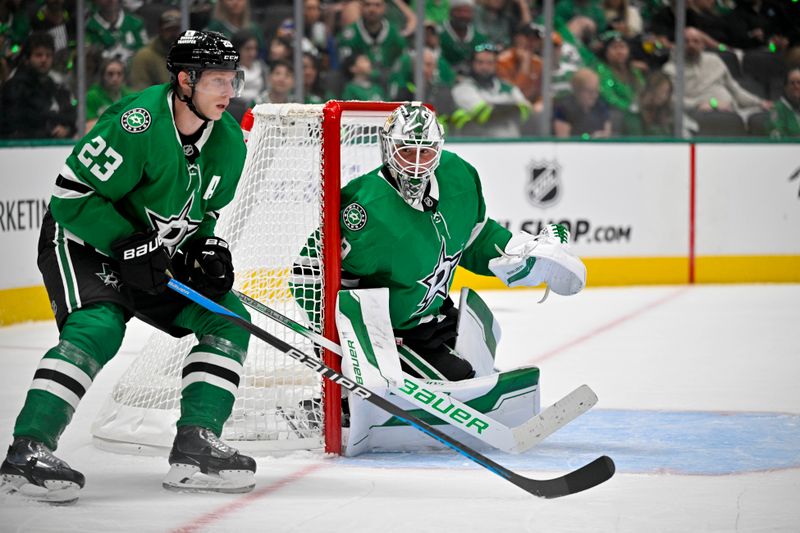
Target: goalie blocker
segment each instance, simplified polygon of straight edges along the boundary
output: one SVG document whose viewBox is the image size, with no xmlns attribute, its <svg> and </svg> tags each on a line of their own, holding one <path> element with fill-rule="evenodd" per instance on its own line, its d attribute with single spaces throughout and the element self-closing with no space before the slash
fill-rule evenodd
<svg viewBox="0 0 800 533">
<path fill-rule="evenodd" d="M 421 357 L 405 346 L 397 347 L 391 326 L 388 309 L 388 289 L 340 290 L 337 305 L 337 325 L 343 350 L 342 375 L 364 386 L 444 432 L 456 436 L 471 447 L 484 450 L 488 444 L 505 449 L 513 447 L 501 430 L 524 423 L 539 412 L 539 368 L 527 367 L 507 372 L 494 371 L 494 356 L 500 330 L 487 307 L 473 291 L 465 288 L 462 292 L 458 324 L 460 356 L 469 361 L 476 371 L 476 377 L 456 382 L 416 379 L 401 371 L 400 359 L 406 364 L 417 365 L 421 376 L 430 371 Z M 439 444 L 395 417 L 352 394 L 349 399 L 350 425 L 344 434 L 345 456 L 353 456 L 370 451 L 410 451 L 442 448 Z"/>
</svg>

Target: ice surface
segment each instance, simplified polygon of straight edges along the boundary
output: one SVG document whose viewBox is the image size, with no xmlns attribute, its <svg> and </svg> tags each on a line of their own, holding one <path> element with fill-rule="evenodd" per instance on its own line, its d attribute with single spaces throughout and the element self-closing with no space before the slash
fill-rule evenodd
<svg viewBox="0 0 800 533">
<path fill-rule="evenodd" d="M 542 368 L 542 404 L 549 404 L 584 382 L 591 385 L 601 399 L 595 409 L 521 457 L 492 452 L 491 458 L 527 476 L 549 479 L 605 453 L 615 458 L 619 473 L 605 484 L 578 495 L 555 500 L 539 500 L 454 453 L 367 455 L 351 459 L 327 457 L 317 452 L 298 452 L 288 456 L 259 458 L 256 490 L 248 495 L 175 494 L 161 489 L 161 478 L 167 470 L 165 458 L 124 456 L 100 451 L 92 446 L 89 426 L 104 399 L 150 333 L 147 326 L 133 321 L 120 354 L 99 374 L 63 437 L 57 454 L 86 475 L 87 484 L 77 505 L 52 507 L 0 496 L 0 532 L 20 531 L 75 532 L 141 531 L 398 532 L 419 531 L 446 532 L 591 532 L 800 531 L 800 285 L 731 285 L 714 286 L 590 289 L 569 299 L 551 295 L 544 304 L 536 305 L 542 291 L 508 291 L 482 294 L 504 329 L 497 362 L 502 369 L 534 363 Z M 41 354 L 58 340 L 53 323 L 31 323 L 0 329 L 0 443 L 9 442 L 13 423 Z"/>
</svg>

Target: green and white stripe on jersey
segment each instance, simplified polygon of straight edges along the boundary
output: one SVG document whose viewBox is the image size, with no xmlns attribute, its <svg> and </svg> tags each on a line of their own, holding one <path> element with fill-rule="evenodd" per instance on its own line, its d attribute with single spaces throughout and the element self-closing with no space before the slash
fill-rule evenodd
<svg viewBox="0 0 800 533">
<path fill-rule="evenodd" d="M 66 236 L 66 231 L 60 224 L 55 223 L 55 235 L 54 243 L 56 246 L 56 254 L 64 292 L 64 298 L 69 314 L 82 306 L 81 302 L 78 283 L 68 246 L 69 242 Z"/>
</svg>

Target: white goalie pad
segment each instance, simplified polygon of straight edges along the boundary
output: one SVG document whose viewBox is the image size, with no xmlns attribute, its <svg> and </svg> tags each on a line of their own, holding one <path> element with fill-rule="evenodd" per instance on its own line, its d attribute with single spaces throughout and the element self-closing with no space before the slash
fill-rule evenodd
<svg viewBox="0 0 800 533">
<path fill-rule="evenodd" d="M 497 346 L 501 337 L 501 327 L 486 304 L 474 290 L 464 287 L 460 291 L 457 337 L 455 349 L 459 356 L 470 362 L 475 372 L 476 377 L 488 376 L 496 372 L 494 365 Z"/>
<path fill-rule="evenodd" d="M 388 311 L 388 289 L 368 289 L 339 292 L 337 324 L 343 349 L 342 374 L 406 410 L 476 448 L 494 447 L 512 451 L 516 445 L 508 428 L 527 422 L 539 412 L 539 370 L 534 366 L 501 373 L 496 373 L 458 382 L 423 381 L 404 374 L 401 370 Z M 350 395 L 350 427 L 344 430 L 345 455 L 353 456 L 370 451 L 409 451 L 442 448 L 441 444 L 361 398 Z M 484 342 L 484 348 L 489 354 L 488 361 L 494 362 Z"/>
<path fill-rule="evenodd" d="M 336 321 L 343 353 L 342 362 L 342 374 L 360 384 L 364 384 L 375 392 L 379 392 L 389 386 L 402 383 L 403 377 L 395 339 L 389 316 L 389 288 L 342 290 L 338 293 Z"/>
<path fill-rule="evenodd" d="M 539 412 L 539 369 L 534 366 L 456 382 L 422 381 L 406 378 L 402 387 L 384 390 L 384 398 L 476 450 L 490 450 L 494 448 L 516 453 L 520 445 L 514 440 L 515 435 L 507 429 L 525 424 Z M 407 424 L 402 420 L 359 398 L 350 396 L 350 427 L 345 429 L 344 456 L 354 456 L 368 452 L 406 452 L 445 449 L 442 444 Z"/>
</svg>

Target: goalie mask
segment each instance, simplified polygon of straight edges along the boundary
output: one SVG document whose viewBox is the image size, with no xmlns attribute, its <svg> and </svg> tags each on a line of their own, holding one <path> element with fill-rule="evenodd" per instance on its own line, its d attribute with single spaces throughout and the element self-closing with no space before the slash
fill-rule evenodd
<svg viewBox="0 0 800 533">
<path fill-rule="evenodd" d="M 205 91 L 236 97 L 240 96 L 244 83 L 244 73 L 239 67 L 239 54 L 230 41 L 221 34 L 211 31 L 186 30 L 180 35 L 170 48 L 166 62 L 176 96 L 182 101 L 200 118 L 205 121 L 211 120 L 198 111 L 193 101 L 195 93 Z M 235 77 L 229 83 L 218 78 L 207 84 L 201 84 L 202 72 L 211 71 L 232 71 Z M 183 95 L 177 90 L 178 76 L 181 71 L 185 71 L 189 76 L 189 83 L 192 92 L 189 96 Z"/>
<path fill-rule="evenodd" d="M 444 140 L 442 126 L 437 122 L 435 113 L 420 103 L 411 103 L 396 108 L 387 119 L 380 132 L 382 161 L 397 182 L 400 194 L 407 203 L 412 204 L 419 202 L 425 192 L 428 183 L 439 163 Z"/>
</svg>

